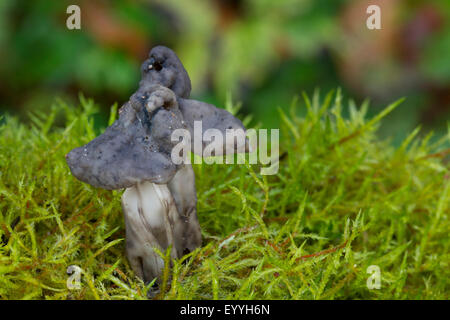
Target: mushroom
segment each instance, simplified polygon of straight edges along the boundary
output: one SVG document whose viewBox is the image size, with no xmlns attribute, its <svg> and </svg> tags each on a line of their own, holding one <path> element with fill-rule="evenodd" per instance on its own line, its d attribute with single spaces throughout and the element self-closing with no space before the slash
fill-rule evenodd
<svg viewBox="0 0 450 320">
<path fill-rule="evenodd" d="M 171 258 L 179 258 L 201 246 L 201 232 L 196 211 L 196 193 L 194 172 L 190 164 L 176 164 L 171 161 L 171 152 L 175 144 L 171 139 L 173 131 L 177 129 L 186 129 L 194 135 L 194 121 L 202 121 L 202 136 L 206 130 L 214 128 L 225 134 L 226 129 L 245 129 L 242 123 L 228 112 L 206 103 L 188 99 L 191 88 L 189 76 L 175 53 L 166 47 L 158 46 L 151 50 L 149 57 L 141 67 L 142 79 L 137 90 L 119 110 L 119 118 L 100 135 L 85 145 L 74 149 L 67 154 L 66 159 L 72 173 L 76 178 L 93 186 L 110 190 L 126 188 L 122 196 L 122 204 L 126 228 L 126 253 L 131 266 L 137 276 L 147 282 L 159 277 L 165 264 L 160 256 L 154 251 L 155 247 L 163 251 L 172 245 Z M 192 151 L 202 157 L 202 150 L 196 150 L 191 146 Z M 203 147 L 208 146 L 207 142 L 203 141 Z M 238 145 L 237 150 L 243 147 Z"/>
</svg>

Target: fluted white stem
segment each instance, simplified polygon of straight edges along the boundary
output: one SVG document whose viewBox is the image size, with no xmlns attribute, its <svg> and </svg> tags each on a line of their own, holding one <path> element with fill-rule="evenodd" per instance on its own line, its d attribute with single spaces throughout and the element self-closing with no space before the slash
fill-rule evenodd
<svg viewBox="0 0 450 320">
<path fill-rule="evenodd" d="M 137 270 L 138 276 L 150 280 L 158 276 L 161 272 L 164 265 L 163 261 L 159 255 L 157 255 L 153 248 L 157 248 L 161 251 L 165 251 L 171 244 L 173 247 L 173 221 L 173 215 L 177 214 L 176 207 L 172 196 L 166 185 L 157 185 L 150 182 L 142 182 L 133 187 L 126 189 L 122 197 L 122 203 L 125 219 L 127 234 L 127 254 L 133 269 Z M 176 258 L 177 256 L 175 248 L 172 248 L 171 257 Z"/>
</svg>

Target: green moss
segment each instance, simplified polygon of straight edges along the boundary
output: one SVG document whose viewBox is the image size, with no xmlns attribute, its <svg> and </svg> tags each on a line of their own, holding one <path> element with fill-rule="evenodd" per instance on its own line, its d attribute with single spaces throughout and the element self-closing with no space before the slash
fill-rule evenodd
<svg viewBox="0 0 450 320">
<path fill-rule="evenodd" d="M 294 102 L 289 114 L 282 113 L 280 172 L 274 176 L 260 176 L 257 165 L 195 165 L 198 196 L 198 213 L 204 236 L 204 246 L 174 264 L 171 270 L 167 270 L 159 299 L 361 299 L 448 299 L 450 274 L 449 261 L 450 174 L 447 161 L 449 136 L 431 145 L 428 136 L 420 138 L 416 129 L 398 149 L 376 138 L 375 131 L 379 121 L 398 104 L 393 104 L 372 120 L 365 121 L 366 104 L 358 109 L 350 102 L 350 119 L 341 118 L 342 98 L 339 92 L 334 96 L 330 94 L 320 101 L 318 94 L 297 108 Z M 93 121 L 96 109 L 92 101 L 81 100 L 81 108 L 73 109 L 60 102 L 48 115 L 33 115 L 31 125 L 26 125 L 7 115 L 0 123 L 0 288 L 0 299 L 133 299 L 146 297 L 146 286 L 134 276 L 124 255 L 124 226 L 120 203 L 121 192 L 96 189 L 73 178 L 63 156 L 73 148 L 89 141 L 98 134 Z M 69 290 L 66 285 L 68 265 L 82 267 L 81 290 Z M 381 271 L 381 289 L 368 290 L 366 283 L 369 265 L 378 265 Z M 307 115 L 302 118 L 296 116 L 299 107 L 307 108 Z M 115 119 L 115 108 L 110 121 Z"/>
</svg>

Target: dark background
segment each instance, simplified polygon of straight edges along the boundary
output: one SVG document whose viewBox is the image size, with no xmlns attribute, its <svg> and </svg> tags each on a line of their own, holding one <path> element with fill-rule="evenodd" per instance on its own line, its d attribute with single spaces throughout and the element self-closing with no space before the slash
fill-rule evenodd
<svg viewBox="0 0 450 320">
<path fill-rule="evenodd" d="M 432 130 L 439 135 L 446 134 L 450 114 L 450 1 L 367 0 L 293 0 L 173 1 L 123 1 L 1 0 L 0 5 L 0 113 L 14 114 L 26 121 L 29 111 L 47 111 L 58 97 L 77 106 L 79 92 L 94 99 L 103 112 L 98 118 L 105 118 L 114 101 L 121 105 L 136 90 L 139 79 L 139 67 L 151 47 L 160 44 L 173 48 L 179 56 L 191 77 L 193 88 L 192 97 L 223 106 L 228 93 L 243 104 L 242 113 L 250 114 L 265 127 L 278 127 L 278 107 L 287 108 L 295 95 L 305 91 L 311 95 L 316 87 L 324 95 L 330 90 L 341 86 L 346 98 L 353 98 L 359 105 L 366 97 L 371 99 L 370 113 L 375 114 L 391 102 L 403 96 L 408 98 L 384 123 L 381 129 L 381 136 L 391 136 L 396 144 L 420 123 L 424 129 L 424 134 Z M 66 7 L 77 3 L 81 8 L 81 30 L 67 30 L 66 25 Z M 367 8 L 371 3 L 381 6 L 382 30 L 366 29 Z"/>
</svg>

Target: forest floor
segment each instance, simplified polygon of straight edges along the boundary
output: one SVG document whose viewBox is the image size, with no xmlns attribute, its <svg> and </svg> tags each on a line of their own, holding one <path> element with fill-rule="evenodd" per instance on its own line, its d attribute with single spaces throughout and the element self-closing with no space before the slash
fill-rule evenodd
<svg viewBox="0 0 450 320">
<path fill-rule="evenodd" d="M 195 165 L 199 218 L 203 236 L 202 247 L 167 266 L 156 299 L 449 299 L 450 285 L 449 213 L 450 209 L 449 135 L 430 143 L 430 135 L 422 135 L 419 128 L 413 131 L 398 148 L 377 138 L 376 131 L 380 121 L 402 101 L 395 102 L 373 119 L 366 119 L 367 103 L 357 108 L 351 101 L 345 105 L 349 118 L 343 118 L 344 101 L 339 91 L 321 98 L 317 95 L 292 104 L 290 111 L 281 113 L 279 172 L 275 175 L 260 175 L 260 165 Z M 58 102 L 47 115 L 33 114 L 28 125 L 8 115 L 0 121 L 0 299 L 146 299 L 148 287 L 134 275 L 125 256 L 125 232 L 120 200 L 122 192 L 96 189 L 75 179 L 66 164 L 64 155 L 72 149 L 88 142 L 101 132 L 94 120 L 98 110 L 92 101 L 82 98 L 78 109 Z M 79 289 L 66 284 L 76 284 L 76 275 L 69 276 L 66 271 L 70 265 L 79 266 Z M 298 117 L 298 108 L 307 108 L 306 116 Z M 113 107 L 109 124 L 115 120 L 117 110 Z"/>
</svg>

